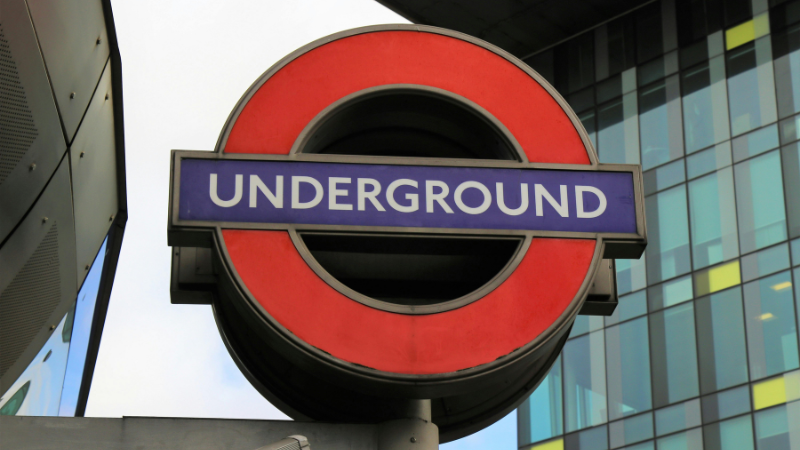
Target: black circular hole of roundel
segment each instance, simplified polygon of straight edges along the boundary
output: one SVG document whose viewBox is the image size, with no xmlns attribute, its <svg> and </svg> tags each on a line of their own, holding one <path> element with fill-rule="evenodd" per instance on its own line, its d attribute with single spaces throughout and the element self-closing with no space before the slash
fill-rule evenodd
<svg viewBox="0 0 800 450">
<path fill-rule="evenodd" d="M 347 287 L 368 297 L 399 305 L 431 305 L 463 297 L 490 282 L 512 259 L 522 243 L 522 238 L 459 238 L 435 236 L 384 235 L 317 233 L 300 233 L 311 254 L 326 271 Z M 517 160 L 517 154 L 500 130 L 482 115 L 467 105 L 434 92 L 418 89 L 402 89 L 381 90 L 358 97 L 330 111 L 311 131 L 300 151 L 304 153 L 394 157 L 418 157 Z"/>
</svg>

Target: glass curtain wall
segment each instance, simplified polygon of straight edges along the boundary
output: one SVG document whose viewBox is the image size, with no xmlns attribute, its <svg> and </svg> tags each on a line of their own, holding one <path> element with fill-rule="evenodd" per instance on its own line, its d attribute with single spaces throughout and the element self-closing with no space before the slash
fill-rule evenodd
<svg viewBox="0 0 800 450">
<path fill-rule="evenodd" d="M 596 147 L 601 162 L 642 164 L 649 244 L 641 260 L 617 260 L 618 308 L 608 317 L 578 317 L 564 349 L 546 379 L 519 408 L 519 448 L 532 450 L 695 449 L 800 450 L 800 356 L 798 336 L 800 313 L 800 0 L 661 0 L 649 4 L 525 60 L 554 84 L 572 106 Z"/>
</svg>

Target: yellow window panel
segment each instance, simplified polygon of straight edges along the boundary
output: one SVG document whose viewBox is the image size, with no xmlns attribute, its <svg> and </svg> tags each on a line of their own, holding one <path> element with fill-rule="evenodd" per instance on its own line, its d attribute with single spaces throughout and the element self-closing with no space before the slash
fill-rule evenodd
<svg viewBox="0 0 800 450">
<path fill-rule="evenodd" d="M 753 385 L 753 397 L 755 410 L 758 410 L 786 402 L 786 387 L 784 377 L 776 378 L 761 382 Z"/>
<path fill-rule="evenodd" d="M 719 266 L 713 268 L 695 275 L 695 288 L 696 296 L 703 296 L 735 286 L 741 283 L 740 264 L 738 260 L 733 262 Z"/>
<path fill-rule="evenodd" d="M 730 50 L 770 33 L 768 13 L 764 13 L 751 20 L 729 29 L 725 31 L 726 41 L 726 49 Z"/>
<path fill-rule="evenodd" d="M 528 450 L 564 450 L 563 439 L 557 439 L 559 440 L 550 441 L 545 443 L 539 444 L 533 446 Z"/>
</svg>

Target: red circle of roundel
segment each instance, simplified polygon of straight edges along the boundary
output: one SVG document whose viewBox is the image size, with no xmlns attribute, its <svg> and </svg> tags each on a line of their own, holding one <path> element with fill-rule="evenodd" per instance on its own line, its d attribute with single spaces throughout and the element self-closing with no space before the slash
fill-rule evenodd
<svg viewBox="0 0 800 450">
<path fill-rule="evenodd" d="M 596 240 L 534 238 L 516 270 L 494 291 L 462 308 L 429 315 L 404 315 L 372 308 L 344 296 L 318 277 L 301 257 L 286 231 L 222 230 L 224 247 L 246 288 L 270 316 L 302 341 L 339 359 L 386 372 L 405 374 L 442 374 L 493 362 L 536 339 L 564 313 L 585 280 L 596 249 Z M 261 85 L 244 106 L 232 126 L 223 151 L 230 153 L 287 154 L 306 125 L 326 107 L 349 94 L 372 87 L 393 84 L 415 84 L 445 89 L 473 101 L 497 118 L 517 140 L 529 161 L 545 163 L 590 164 L 588 153 L 570 117 L 544 88 L 527 73 L 500 55 L 464 40 L 427 32 L 394 30 L 356 34 L 317 46 L 284 65 Z"/>
</svg>

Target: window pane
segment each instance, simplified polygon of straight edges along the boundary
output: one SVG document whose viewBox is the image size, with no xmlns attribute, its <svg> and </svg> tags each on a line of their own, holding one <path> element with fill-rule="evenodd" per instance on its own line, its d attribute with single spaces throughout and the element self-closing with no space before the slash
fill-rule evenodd
<svg viewBox="0 0 800 450">
<path fill-rule="evenodd" d="M 736 206 L 739 226 L 740 252 L 745 253 L 783 241 L 787 238 L 780 156 L 778 150 L 735 165 L 736 199 Z"/>
<path fill-rule="evenodd" d="M 733 140 L 733 156 L 735 163 L 748 158 L 765 152 L 778 147 L 779 145 L 778 129 L 777 124 L 773 124 L 737 138 Z"/>
<path fill-rule="evenodd" d="M 747 359 L 742 300 L 740 288 L 734 288 L 697 300 L 696 307 L 701 389 L 702 393 L 708 393 L 743 383 L 748 381 Z"/>
<path fill-rule="evenodd" d="M 689 246 L 689 236 L 685 184 L 646 198 L 646 211 L 648 222 L 648 238 L 647 263 L 648 282 L 651 284 L 689 272 L 691 268 Z"/>
<path fill-rule="evenodd" d="M 647 318 L 642 318 L 628 322 L 606 329 L 606 343 L 608 378 L 609 419 L 611 420 L 649 410 L 652 406 L 651 401 L 649 348 Z"/>
<path fill-rule="evenodd" d="M 786 196 L 788 210 L 787 211 L 789 226 L 789 236 L 792 238 L 800 236 L 800 144 L 797 143 L 784 147 L 781 151 L 783 162 L 783 170 L 786 192 L 795 194 Z"/>
<path fill-rule="evenodd" d="M 29 365 L 0 398 L 0 415 L 51 416 L 58 415 L 59 405 L 67 362 L 74 311 L 74 305 L 69 312 L 62 319 L 42 348 Z"/>
<path fill-rule="evenodd" d="M 607 422 L 604 331 L 597 331 L 567 342 L 562 353 L 564 364 L 564 391 L 566 415 L 566 431 L 569 432 L 601 424 Z"/>
<path fill-rule="evenodd" d="M 744 291 L 751 379 L 758 379 L 791 370 L 799 367 L 795 315 L 790 274 L 788 271 L 744 285 Z"/>
<path fill-rule="evenodd" d="M 632 294 L 626 295 L 619 298 L 617 307 L 611 316 L 606 317 L 605 322 L 606 326 L 610 326 L 645 314 L 647 313 L 647 297 L 646 290 L 641 290 Z"/>
<path fill-rule="evenodd" d="M 741 387 L 706 396 L 702 398 L 702 407 L 703 421 L 707 423 L 728 418 L 750 411 L 750 393 L 749 384 Z"/>
<path fill-rule="evenodd" d="M 726 141 L 711 148 L 702 151 L 690 156 L 686 159 L 687 163 L 687 175 L 690 180 L 697 177 L 720 169 L 732 165 L 730 141 Z"/>
<path fill-rule="evenodd" d="M 727 54 L 728 84 L 732 134 L 737 135 L 773 122 L 777 120 L 772 62 L 771 41 L 767 36 L 732 50 Z"/>
<path fill-rule="evenodd" d="M 697 396 L 699 392 L 697 370 L 697 362 L 693 303 L 687 303 L 650 315 L 650 335 L 652 351 L 653 394 L 655 407 L 663 406 Z"/>
<path fill-rule="evenodd" d="M 75 416 L 80 387 L 82 382 L 90 335 L 94 316 L 95 306 L 100 285 L 102 272 L 106 254 L 107 238 L 103 243 L 77 296 L 75 316 L 71 332 L 69 353 L 59 411 L 60 416 Z"/>
<path fill-rule="evenodd" d="M 598 150 L 600 161 L 606 163 L 624 163 L 639 164 L 639 140 L 637 98 L 636 93 L 633 92 L 598 108 Z"/>
<path fill-rule="evenodd" d="M 589 110 L 578 115 L 579 119 L 583 125 L 586 130 L 592 144 L 596 150 L 597 146 L 596 120 L 596 115 L 594 110 Z"/>
<path fill-rule="evenodd" d="M 657 442 L 657 450 L 697 450 L 702 449 L 702 432 L 700 428 L 697 428 L 692 430 L 658 439 Z"/>
<path fill-rule="evenodd" d="M 773 42 L 775 53 L 774 68 L 777 87 L 781 94 L 778 98 L 778 106 L 779 116 L 783 118 L 800 112 L 800 26 L 794 25 L 784 32 L 773 35 Z"/>
<path fill-rule="evenodd" d="M 729 167 L 712 174 L 696 180 L 689 183 L 689 190 L 691 221 L 691 232 L 694 268 L 698 269 L 737 257 L 739 251 L 737 234 L 735 201 L 733 187 L 733 172 Z"/>
<path fill-rule="evenodd" d="M 755 414 L 755 425 L 757 445 L 758 450 L 796 450 L 800 448 L 800 402 L 795 402 L 759 412 Z"/>
<path fill-rule="evenodd" d="M 723 57 L 719 56 L 683 73 L 682 77 L 683 91 L 683 106 L 686 152 L 690 153 L 710 146 L 728 139 L 730 134 L 724 62 Z"/>
<path fill-rule="evenodd" d="M 699 426 L 701 423 L 700 402 L 698 398 L 684 403 L 676 405 L 656 411 L 655 421 L 656 423 L 656 434 L 659 436 Z"/>
<path fill-rule="evenodd" d="M 682 278 L 669 281 L 657 286 L 651 286 L 648 290 L 649 307 L 650 311 L 654 311 L 679 304 L 687 301 L 693 299 L 693 285 L 691 276 L 687 276 Z"/>
<path fill-rule="evenodd" d="M 554 364 L 549 373 L 529 398 L 524 401 L 518 410 L 518 440 L 521 445 L 545 440 L 563 434 L 562 417 L 562 390 L 561 357 L 559 357 Z"/>
<path fill-rule="evenodd" d="M 623 294 L 641 289 L 646 286 L 646 251 L 638 260 L 624 259 L 615 260 L 618 293 Z"/>
<path fill-rule="evenodd" d="M 570 338 L 603 328 L 603 318 L 599 316 L 592 316 L 578 315 L 576 318 L 569 336 Z"/>
<path fill-rule="evenodd" d="M 652 413 L 645 414 L 612 423 L 609 426 L 609 437 L 612 449 L 624 445 L 639 442 L 653 437 L 653 420 Z"/>
<path fill-rule="evenodd" d="M 786 269 L 790 267 L 789 249 L 787 244 L 783 244 L 748 255 L 742 258 L 742 275 L 745 282 L 773 273 Z"/>
<path fill-rule="evenodd" d="M 683 153 L 683 144 L 679 79 L 676 75 L 644 88 L 640 92 L 639 96 L 641 139 L 642 160 L 643 171 L 650 168 L 681 157 Z"/>
<path fill-rule="evenodd" d="M 646 196 L 681 183 L 685 181 L 685 173 L 684 160 L 682 159 L 655 169 L 644 173 L 644 190 Z"/>
<path fill-rule="evenodd" d="M 564 450 L 608 450 L 608 445 L 607 426 L 601 426 L 596 428 L 591 429 L 578 433 L 565 436 L 564 441 Z"/>
<path fill-rule="evenodd" d="M 705 426 L 703 430 L 704 438 L 704 450 L 754 450 L 752 426 L 752 417 L 748 415 L 719 423 Z"/>
</svg>

